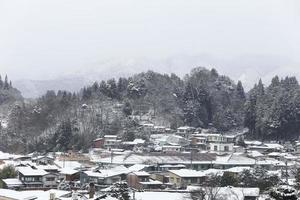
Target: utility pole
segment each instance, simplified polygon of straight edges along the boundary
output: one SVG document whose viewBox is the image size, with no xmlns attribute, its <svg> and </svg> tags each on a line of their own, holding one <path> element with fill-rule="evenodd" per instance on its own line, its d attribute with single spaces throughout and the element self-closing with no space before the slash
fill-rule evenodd
<svg viewBox="0 0 300 200">
<path fill-rule="evenodd" d="M 286 183 L 288 186 L 288 175 L 289 177 L 288 172 L 288 163 L 289 162 L 285 161 L 285 165 L 286 165 L 285 169 Z"/>
<path fill-rule="evenodd" d="M 111 148 L 111 164 L 113 164 L 113 150 Z"/>
</svg>

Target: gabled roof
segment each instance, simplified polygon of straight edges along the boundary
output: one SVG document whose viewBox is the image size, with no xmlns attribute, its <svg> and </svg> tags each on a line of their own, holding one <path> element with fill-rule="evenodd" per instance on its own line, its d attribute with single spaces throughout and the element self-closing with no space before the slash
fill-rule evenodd
<svg viewBox="0 0 300 200">
<path fill-rule="evenodd" d="M 168 171 L 180 177 L 185 178 L 200 177 L 204 177 L 206 176 L 205 173 L 204 173 L 201 171 L 192 170 L 188 169 L 182 169 L 178 170 L 170 170 Z"/>
<path fill-rule="evenodd" d="M 44 170 L 38 169 L 33 169 L 30 167 L 19 167 L 18 166 L 17 171 L 25 176 L 43 176 L 47 174 L 49 173 Z"/>
</svg>

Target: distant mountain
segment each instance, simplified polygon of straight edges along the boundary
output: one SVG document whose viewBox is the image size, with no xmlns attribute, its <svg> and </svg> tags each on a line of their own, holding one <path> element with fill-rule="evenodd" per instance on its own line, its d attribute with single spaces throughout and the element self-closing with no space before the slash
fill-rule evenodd
<svg viewBox="0 0 300 200">
<path fill-rule="evenodd" d="M 91 63 L 80 67 L 74 68 L 74 71 L 69 72 L 51 80 L 18 80 L 14 81 L 14 85 L 21 91 L 23 96 L 27 98 L 35 98 L 45 94 L 47 90 L 67 90 L 75 93 L 85 86 L 90 84 L 96 81 L 107 80 L 111 78 L 126 77 L 148 70 L 152 70 L 161 73 L 174 73 L 181 77 L 187 74 L 185 73 L 196 67 L 203 66 L 209 69 L 214 68 L 223 74 L 229 76 L 234 80 L 241 80 L 247 92 L 261 77 L 265 83 L 269 83 L 272 77 L 276 74 L 280 76 L 293 75 L 300 79 L 300 67 L 291 64 L 291 63 L 288 59 L 275 56 L 247 55 L 228 60 L 216 58 L 208 55 L 202 54 L 204 55 L 190 56 L 175 56 L 164 59 L 150 59 L 146 58 L 130 59 L 124 59 L 120 58 L 114 59 L 109 59 L 99 62 Z"/>
</svg>

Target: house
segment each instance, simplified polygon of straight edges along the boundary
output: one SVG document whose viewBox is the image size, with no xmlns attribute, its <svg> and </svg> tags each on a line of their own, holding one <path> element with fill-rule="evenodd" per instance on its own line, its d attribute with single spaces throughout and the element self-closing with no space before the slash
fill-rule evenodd
<svg viewBox="0 0 300 200">
<path fill-rule="evenodd" d="M 215 161 L 213 161 L 213 167 L 219 169 L 228 169 L 234 167 L 254 167 L 257 163 L 255 159 L 247 157 L 248 156 L 241 154 L 237 153 L 233 153 L 227 155 L 217 156 Z"/>
<path fill-rule="evenodd" d="M 166 127 L 164 126 L 154 126 L 152 130 L 152 132 L 159 134 L 162 134 L 166 132 Z"/>
<path fill-rule="evenodd" d="M 110 149 L 117 148 L 121 142 L 121 140 L 118 140 L 118 136 L 116 135 L 105 135 L 104 138 L 104 147 L 108 149 Z"/>
<path fill-rule="evenodd" d="M 178 145 L 173 145 L 175 146 L 171 145 L 166 145 L 162 146 L 162 152 L 167 153 L 177 153 L 182 151 L 183 149 L 182 147 Z"/>
<path fill-rule="evenodd" d="M 44 175 L 42 179 L 44 189 L 45 188 L 56 188 L 58 185 L 58 181 L 59 175 L 55 173 L 49 173 L 45 175 Z"/>
<path fill-rule="evenodd" d="M 207 148 L 207 138 L 203 136 L 195 134 L 195 135 L 192 136 L 191 140 L 191 144 L 194 148 L 198 148 L 202 150 L 206 150 Z"/>
<path fill-rule="evenodd" d="M 8 189 L 19 190 L 25 187 L 21 181 L 19 179 L 15 178 L 9 178 L 7 179 L 2 179 L 2 181 L 4 184 L 4 188 Z"/>
<path fill-rule="evenodd" d="M 247 147 L 248 150 L 252 150 L 253 152 L 253 150 L 257 151 L 261 153 L 274 152 L 279 152 L 283 150 L 285 148 L 281 145 L 276 143 L 263 143 L 259 145 L 252 145 Z"/>
<path fill-rule="evenodd" d="M 194 127 L 184 126 L 182 127 L 177 128 L 177 132 L 176 134 L 181 136 L 185 138 L 190 138 L 193 133 L 194 133 L 196 129 Z"/>
<path fill-rule="evenodd" d="M 146 141 L 142 139 L 136 139 L 133 141 L 128 141 L 122 142 L 122 146 L 123 148 L 129 150 L 127 149 L 133 150 L 135 148 L 142 147 L 145 143 Z"/>
<path fill-rule="evenodd" d="M 137 189 L 142 189 L 142 184 L 141 186 L 140 182 L 148 182 L 149 180 L 150 174 L 146 172 L 140 171 L 136 172 L 133 172 L 128 174 L 127 177 L 127 182 L 129 186 Z"/>
<path fill-rule="evenodd" d="M 47 156 L 38 156 L 33 158 L 32 157 L 32 162 L 37 164 L 38 165 L 53 165 L 54 163 L 54 158 Z"/>
<path fill-rule="evenodd" d="M 217 143 L 209 143 L 208 146 L 208 150 L 214 151 L 217 152 L 233 152 L 233 149 L 234 143 L 224 143 L 221 142 Z"/>
<path fill-rule="evenodd" d="M 171 135 L 167 137 L 165 143 L 165 145 L 175 145 L 184 146 L 188 146 L 190 142 L 185 138 L 181 136 L 175 135 Z"/>
<path fill-rule="evenodd" d="M 94 140 L 93 143 L 93 147 L 96 148 L 104 148 L 104 138 L 98 138 Z"/>
<path fill-rule="evenodd" d="M 149 173 L 141 171 L 137 172 L 133 172 L 128 174 L 127 177 L 127 181 L 129 186 L 134 188 L 137 189 L 161 189 L 163 184 L 161 181 L 151 179 Z"/>
<path fill-rule="evenodd" d="M 49 174 L 48 173 L 48 172 L 38 169 L 33 169 L 30 167 L 21 167 L 17 168 L 18 175 L 18 179 L 22 182 L 25 187 L 30 187 L 37 188 L 44 187 L 44 180 L 45 182 L 44 176 Z"/>
<path fill-rule="evenodd" d="M 97 170 L 93 171 L 86 171 L 82 172 L 81 177 L 81 182 L 84 183 L 93 183 L 101 185 L 111 185 L 115 183 L 119 182 L 125 179 L 126 174 L 127 173 L 123 171 L 105 170 Z"/>
<path fill-rule="evenodd" d="M 146 123 L 141 125 L 144 131 L 148 132 L 152 132 L 153 128 L 154 128 L 154 124 L 150 123 Z"/>
<path fill-rule="evenodd" d="M 206 175 L 203 172 L 194 170 L 186 169 L 182 169 L 178 170 L 169 170 L 168 173 L 169 179 L 169 183 L 172 184 L 177 188 L 184 188 L 189 185 L 199 185 L 205 181 L 205 179 Z"/>
<path fill-rule="evenodd" d="M 72 181 L 76 181 L 80 179 L 80 172 L 77 170 L 75 170 L 71 168 L 63 168 L 59 170 L 59 180 Z"/>
</svg>

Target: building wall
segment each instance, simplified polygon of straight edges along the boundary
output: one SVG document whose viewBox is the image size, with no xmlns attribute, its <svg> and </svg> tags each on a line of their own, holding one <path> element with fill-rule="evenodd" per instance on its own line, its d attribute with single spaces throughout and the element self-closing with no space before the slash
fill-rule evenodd
<svg viewBox="0 0 300 200">
<path fill-rule="evenodd" d="M 234 144 L 232 143 L 210 143 L 209 146 L 210 150 L 213 151 L 228 152 L 233 152 L 233 148 Z"/>
<path fill-rule="evenodd" d="M 138 177 L 134 174 L 128 174 L 127 176 L 127 180 L 129 187 L 132 187 L 136 189 L 140 189 L 139 181 Z"/>
<path fill-rule="evenodd" d="M 169 183 L 170 183 L 176 186 L 177 187 L 181 187 L 182 185 L 182 181 L 181 177 L 178 176 L 170 172 L 169 173 Z"/>
<path fill-rule="evenodd" d="M 49 175 L 45 175 L 42 180 L 43 182 L 44 187 L 53 187 L 57 186 L 58 175 L 54 174 L 47 174 Z"/>
</svg>

